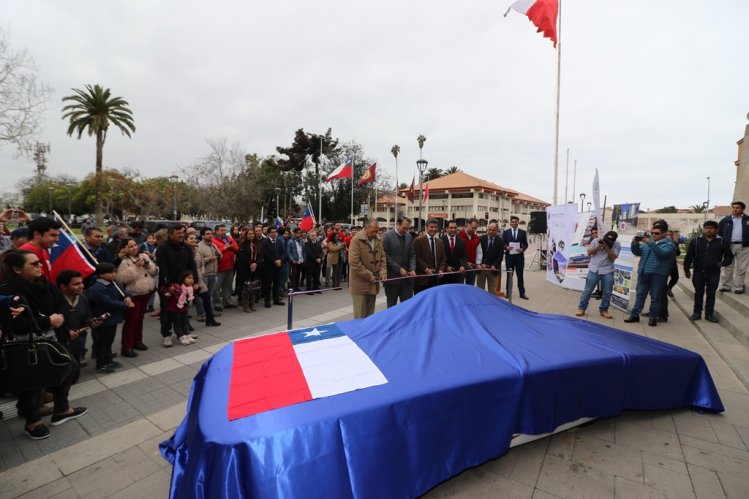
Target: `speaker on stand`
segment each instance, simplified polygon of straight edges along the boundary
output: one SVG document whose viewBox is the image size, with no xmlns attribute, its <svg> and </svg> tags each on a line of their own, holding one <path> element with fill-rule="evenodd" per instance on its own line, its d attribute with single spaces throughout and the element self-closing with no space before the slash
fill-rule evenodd
<svg viewBox="0 0 749 499">
<path fill-rule="evenodd" d="M 527 270 L 533 270 L 534 263 L 539 267 L 535 270 L 546 270 L 546 248 L 547 220 L 545 211 L 535 211 L 530 213 L 531 218 L 528 225 L 528 231 L 533 237 L 533 244 L 537 243 L 536 251 L 532 259 L 527 266 Z"/>
</svg>

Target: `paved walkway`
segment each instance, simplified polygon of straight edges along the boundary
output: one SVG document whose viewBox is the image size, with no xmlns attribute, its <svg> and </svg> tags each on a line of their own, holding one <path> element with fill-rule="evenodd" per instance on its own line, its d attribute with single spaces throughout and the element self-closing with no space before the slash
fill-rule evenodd
<svg viewBox="0 0 749 499">
<path fill-rule="evenodd" d="M 623 324 L 624 313 L 614 312 L 614 321 L 601 319 L 592 300 L 588 319 L 679 345 L 701 354 L 706 360 L 727 410 L 722 415 L 700 414 L 686 409 L 651 412 L 631 411 L 513 449 L 500 458 L 467 471 L 430 491 L 426 497 L 522 497 L 526 498 L 577 497 L 736 497 L 749 498 L 749 392 L 730 365 L 749 361 L 749 347 L 739 342 L 732 345 L 732 356 L 720 355 L 675 306 L 669 322 L 654 328 L 641 324 Z M 169 437 L 182 418 L 192 379 L 204 360 L 235 338 L 285 329 L 286 307 L 276 307 L 248 315 L 231 309 L 218 319 L 224 324 L 219 328 L 196 327 L 200 337 L 196 346 L 161 348 L 157 320 L 148 319 L 144 337 L 151 348 L 136 359 L 120 359 L 126 367 L 116 374 L 96 375 L 89 366 L 71 392 L 72 404 L 88 406 L 89 414 L 53 429 L 51 438 L 36 443 L 22 435 L 23 421 L 15 417 L 14 401 L 0 398 L 0 409 L 7 415 L 0 423 L 0 497 L 88 498 L 111 497 L 154 498 L 167 496 L 171 468 L 158 452 L 158 443 Z M 295 299 L 295 327 L 351 318 L 350 298 L 346 290 Z M 573 315 L 579 295 L 544 282 L 544 272 L 528 272 L 526 288 L 531 300 L 515 302 L 531 310 Z M 380 296 L 377 308 L 383 308 L 384 296 Z"/>
</svg>

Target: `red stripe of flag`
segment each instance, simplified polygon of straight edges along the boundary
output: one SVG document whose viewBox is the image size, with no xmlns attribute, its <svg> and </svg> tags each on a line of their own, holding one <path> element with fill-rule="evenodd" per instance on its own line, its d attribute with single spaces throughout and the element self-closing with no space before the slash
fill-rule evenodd
<svg viewBox="0 0 749 499">
<path fill-rule="evenodd" d="M 233 363 L 229 391 L 228 418 L 232 420 L 297 403 L 311 400 L 312 396 L 288 334 L 284 332 L 238 341 L 233 344 Z"/>
</svg>

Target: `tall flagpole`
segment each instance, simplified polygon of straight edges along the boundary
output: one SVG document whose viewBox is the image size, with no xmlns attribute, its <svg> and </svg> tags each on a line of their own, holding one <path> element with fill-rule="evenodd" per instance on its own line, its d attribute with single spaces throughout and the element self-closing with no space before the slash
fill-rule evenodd
<svg viewBox="0 0 749 499">
<path fill-rule="evenodd" d="M 322 175 L 318 174 L 318 220 L 322 220 L 321 210 L 322 204 L 322 181 L 321 176 Z M 323 138 L 321 134 L 320 139 L 320 149 L 321 147 L 320 155 L 318 161 L 318 173 L 320 169 L 323 153 Z"/>
<path fill-rule="evenodd" d="M 568 191 L 569 169 L 569 148 L 567 148 L 566 153 L 566 173 L 565 186 L 565 190 L 564 203 L 566 204 L 568 201 Z"/>
<path fill-rule="evenodd" d="M 559 7 L 558 14 L 559 22 L 558 27 L 557 50 L 558 57 L 557 62 L 556 103 L 556 117 L 555 140 L 554 174 L 553 200 L 553 204 L 557 205 L 558 175 L 559 141 L 560 104 L 560 83 L 561 73 L 562 35 L 562 1 L 559 0 Z"/>
<path fill-rule="evenodd" d="M 356 156 L 352 155 L 351 174 L 351 224 L 352 228 L 355 224 L 354 215 L 354 185 L 355 157 Z"/>
<path fill-rule="evenodd" d="M 375 212 L 376 212 L 378 200 L 377 201 L 378 191 L 377 187 L 376 178 L 377 173 L 376 171 L 378 163 L 378 160 L 376 160 L 375 165 L 375 171 L 373 175 L 373 180 L 375 187 L 375 193 L 374 200 Z M 386 215 L 387 217 L 387 212 Z"/>
</svg>

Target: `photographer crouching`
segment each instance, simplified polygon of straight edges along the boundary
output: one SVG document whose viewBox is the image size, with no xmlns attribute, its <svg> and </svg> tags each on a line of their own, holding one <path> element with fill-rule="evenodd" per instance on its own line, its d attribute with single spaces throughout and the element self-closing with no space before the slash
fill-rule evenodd
<svg viewBox="0 0 749 499">
<path fill-rule="evenodd" d="M 618 235 L 615 231 L 608 231 L 603 238 L 593 240 L 587 252 L 590 257 L 585 287 L 580 299 L 576 316 L 580 317 L 584 316 L 589 303 L 590 297 L 600 281 L 602 290 L 602 298 L 599 308 L 600 315 L 608 320 L 614 318 L 608 311 L 610 304 L 614 281 L 614 261 L 618 258 L 622 245 L 617 241 Z"/>
<path fill-rule="evenodd" d="M 61 292 L 42 276 L 41 266 L 43 262 L 31 251 L 17 250 L 9 253 L 5 260 L 5 279 L 0 288 L 0 295 L 20 297 L 20 303 L 25 308 L 24 312 L 14 316 L 10 310 L 0 310 L 0 327 L 6 336 L 3 340 L 13 339 L 25 342 L 31 333 L 47 336 L 54 328 L 57 336 L 66 335 L 63 312 L 66 306 L 66 301 Z M 67 371 L 67 375 L 53 386 L 39 386 L 17 391 L 19 416 L 26 418 L 25 432 L 31 439 L 43 439 L 49 437 L 50 431 L 42 422 L 40 411 L 42 396 L 45 389 L 52 394 L 54 406 L 50 425 L 55 426 L 85 414 L 88 410 L 83 407 L 71 408 L 68 402 L 68 395 L 77 365 L 64 347 L 58 343 L 62 356 L 70 359 L 72 369 Z M 3 386 L 13 386 L 13 379 L 3 379 Z M 39 360 L 37 367 L 41 369 L 44 364 Z M 2 376 L 12 376 L 9 372 Z"/>
</svg>

